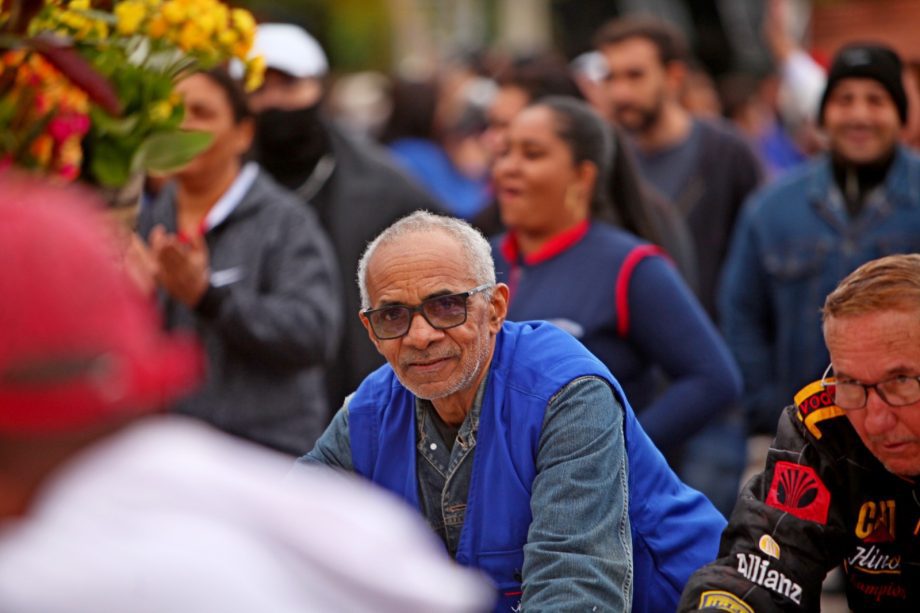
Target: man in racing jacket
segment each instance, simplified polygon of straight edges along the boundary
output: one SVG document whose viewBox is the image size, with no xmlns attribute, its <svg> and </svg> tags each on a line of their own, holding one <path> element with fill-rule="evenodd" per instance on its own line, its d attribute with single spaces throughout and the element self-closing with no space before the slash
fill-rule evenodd
<svg viewBox="0 0 920 613">
<path fill-rule="evenodd" d="M 824 379 L 805 387 L 783 413 L 763 472 L 746 484 L 723 535 L 718 560 L 697 571 L 686 585 L 678 611 L 713 610 L 748 612 L 819 610 L 822 581 L 829 570 L 842 563 L 845 572 L 848 603 L 853 611 L 920 611 L 920 369 L 920 254 L 892 256 L 869 262 L 852 273 L 828 296 L 824 308 L 824 334 L 832 362 Z"/>
</svg>

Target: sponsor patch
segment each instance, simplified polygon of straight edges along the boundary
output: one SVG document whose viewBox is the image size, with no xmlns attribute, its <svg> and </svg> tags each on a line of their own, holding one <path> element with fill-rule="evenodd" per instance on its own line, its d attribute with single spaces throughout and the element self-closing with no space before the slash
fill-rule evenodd
<svg viewBox="0 0 920 613">
<path fill-rule="evenodd" d="M 741 599 L 734 594 L 723 591 L 710 590 L 702 593 L 698 607 L 699 609 L 710 608 L 714 608 L 732 613 L 754 613 L 753 609 Z"/>
<path fill-rule="evenodd" d="M 791 514 L 801 519 L 826 524 L 831 500 L 830 493 L 813 469 L 810 467 L 785 461 L 777 461 L 774 467 L 774 473 L 766 501 L 768 505 Z"/>
<path fill-rule="evenodd" d="M 794 397 L 794 402 L 798 410 L 797 415 L 815 438 L 820 439 L 823 435 L 817 425 L 821 421 L 846 414 L 834 404 L 834 389 L 832 385 L 825 386 L 823 382 L 819 380 L 811 383 L 798 392 Z"/>
<path fill-rule="evenodd" d="M 802 588 L 782 573 L 774 569 L 769 568 L 770 562 L 753 553 L 746 554 L 736 553 L 738 561 L 737 569 L 740 574 L 750 581 L 772 591 L 788 598 L 797 604 L 801 605 Z"/>
<path fill-rule="evenodd" d="M 780 559 L 780 548 L 778 543 L 769 535 L 764 534 L 759 540 L 758 547 L 764 553 L 776 559 Z"/>
<path fill-rule="evenodd" d="M 897 554 L 888 554 L 881 548 L 874 544 L 867 547 L 861 546 L 856 546 L 855 553 L 846 559 L 846 563 L 847 567 L 868 574 L 901 574 L 901 556 Z"/>
<path fill-rule="evenodd" d="M 874 599 L 876 603 L 880 603 L 884 600 L 890 599 L 907 600 L 908 596 L 906 588 L 898 583 L 879 584 L 871 583 L 866 583 L 853 576 L 849 576 L 849 584 L 861 592 L 866 596 Z"/>
<path fill-rule="evenodd" d="M 861 506 L 854 531 L 857 538 L 867 543 L 880 543 L 893 542 L 895 538 L 896 514 L 896 503 L 894 499 L 887 499 L 875 501 L 866 501 Z"/>
</svg>

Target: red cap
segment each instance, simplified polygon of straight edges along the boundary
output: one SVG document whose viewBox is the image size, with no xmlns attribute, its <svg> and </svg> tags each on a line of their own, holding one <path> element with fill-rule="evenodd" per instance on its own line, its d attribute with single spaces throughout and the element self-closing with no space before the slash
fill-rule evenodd
<svg viewBox="0 0 920 613">
<path fill-rule="evenodd" d="M 0 175 L 0 433 L 40 433 L 76 429 L 105 421 L 117 416 L 149 412 L 163 406 L 168 400 L 192 388 L 200 378 L 203 362 L 198 344 L 191 338 L 171 337 L 162 332 L 154 307 L 120 269 L 113 225 L 87 193 L 12 176 L 8 173 Z"/>
</svg>

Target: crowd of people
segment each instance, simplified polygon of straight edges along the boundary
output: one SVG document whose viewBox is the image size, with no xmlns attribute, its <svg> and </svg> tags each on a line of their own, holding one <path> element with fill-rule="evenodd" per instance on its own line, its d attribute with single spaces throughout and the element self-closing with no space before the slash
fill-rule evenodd
<svg viewBox="0 0 920 613">
<path fill-rule="evenodd" d="M 143 600 L 146 610 L 749 611 L 819 610 L 824 576 L 841 565 L 848 604 L 855 611 L 915 611 L 920 602 L 920 210 L 920 158 L 903 138 L 912 96 L 898 52 L 876 41 L 844 45 L 825 69 L 768 24 L 765 34 L 778 66 L 770 81 L 785 97 L 733 77 L 716 86 L 694 61 L 681 30 L 658 19 L 624 16 L 598 28 L 593 52 L 571 64 L 550 53 L 464 69 L 464 77 L 394 78 L 389 117 L 378 126 L 349 123 L 328 106 L 329 62 L 314 37 L 296 24 L 261 24 L 252 51 L 265 59 L 265 84 L 247 95 L 234 65 L 186 75 L 176 87 L 185 107 L 184 127 L 214 134 L 212 145 L 167 181 L 150 181 L 134 236 L 116 236 L 83 194 L 7 176 L 0 194 L 0 537 L 0 609 L 12 611 L 127 611 Z M 82 568 L 65 577 L 59 563 Z"/>
</svg>

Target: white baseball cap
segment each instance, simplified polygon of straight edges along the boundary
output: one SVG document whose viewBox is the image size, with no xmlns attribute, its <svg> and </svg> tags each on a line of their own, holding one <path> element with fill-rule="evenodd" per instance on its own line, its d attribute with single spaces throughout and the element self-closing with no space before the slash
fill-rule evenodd
<svg viewBox="0 0 920 613">
<path fill-rule="evenodd" d="M 249 52 L 249 56 L 263 55 L 266 68 L 280 71 L 296 78 L 323 77 L 328 71 L 328 60 L 323 50 L 314 37 L 299 25 L 280 23 L 264 23 L 257 26 L 253 47 Z M 231 67 L 231 74 L 238 79 L 242 75 L 242 65 L 236 61 Z"/>
</svg>

